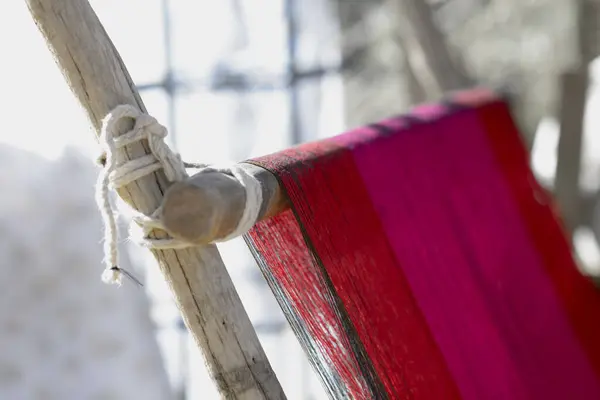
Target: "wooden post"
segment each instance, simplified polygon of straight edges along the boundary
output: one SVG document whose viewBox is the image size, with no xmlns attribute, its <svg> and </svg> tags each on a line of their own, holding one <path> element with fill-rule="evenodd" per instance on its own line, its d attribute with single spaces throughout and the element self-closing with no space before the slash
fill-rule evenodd
<svg viewBox="0 0 600 400">
<path fill-rule="evenodd" d="M 567 229 L 571 235 L 578 226 L 593 222 L 593 216 L 588 213 L 587 217 L 592 219 L 585 221 L 583 210 L 591 207 L 583 207 L 583 196 L 579 184 L 580 178 L 585 110 L 586 106 L 589 81 L 589 64 L 598 54 L 599 41 L 598 20 L 600 12 L 600 3 L 596 0 L 579 0 L 573 4 L 576 10 L 578 60 L 575 66 L 561 75 L 561 92 L 559 116 L 560 126 L 554 193 Z M 595 227 L 594 231 L 596 238 L 600 240 L 600 234 Z"/>
<path fill-rule="evenodd" d="M 211 375 L 222 397 L 228 399 L 284 399 L 285 395 L 268 361 L 215 245 L 182 250 L 152 251 L 170 287 L 187 326 L 205 358 Z M 144 106 L 121 59 L 96 15 L 86 0 L 26 0 L 31 14 L 47 42 L 70 87 L 85 109 L 96 130 L 100 127 L 102 119 L 117 105 L 130 104 L 145 112 Z M 136 181 L 119 191 L 122 199 L 141 212 L 147 214 L 153 212 L 160 204 L 168 185 L 164 174 L 160 171 Z M 146 142 L 129 145 L 126 151 L 129 158 L 136 158 L 150 153 Z M 143 22 L 143 12 L 138 17 Z"/>
<path fill-rule="evenodd" d="M 399 7 L 397 13 L 404 15 L 403 21 L 408 22 L 407 28 L 412 34 L 426 62 L 427 67 L 431 70 L 431 74 L 434 78 L 438 86 L 442 93 L 454 90 L 463 89 L 474 85 L 474 81 L 469 77 L 457 55 L 452 53 L 445 39 L 444 35 L 436 25 L 429 5 L 423 0 L 395 0 L 391 3 Z"/>
<path fill-rule="evenodd" d="M 574 230 L 581 224 L 581 201 L 580 180 L 584 116 L 587 97 L 588 75 L 588 69 L 583 67 L 563 73 L 561 77 L 561 93 L 559 118 L 560 122 L 560 132 L 557 155 L 557 163 L 554 190 L 556 199 L 571 240 Z"/>
</svg>

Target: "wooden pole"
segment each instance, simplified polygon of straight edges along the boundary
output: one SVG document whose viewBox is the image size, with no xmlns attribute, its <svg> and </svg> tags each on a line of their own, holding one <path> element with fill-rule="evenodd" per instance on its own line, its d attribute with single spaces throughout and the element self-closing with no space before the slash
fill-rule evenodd
<svg viewBox="0 0 600 400">
<path fill-rule="evenodd" d="M 578 60 L 576 65 L 561 75 L 561 83 L 559 119 L 560 125 L 554 193 L 570 236 L 577 227 L 593 221 L 593 214 L 586 214 L 587 220 L 583 219 L 584 209 L 589 208 L 583 206 L 584 197 L 580 187 L 580 181 L 584 124 L 589 78 L 589 65 L 598 53 L 598 21 L 600 10 L 600 3 L 596 0 L 579 0 L 573 3 L 576 11 Z M 594 229 L 596 237 L 599 237 L 598 230 Z"/>
<path fill-rule="evenodd" d="M 194 339 L 204 355 L 211 375 L 222 398 L 252 400 L 257 399 L 286 399 L 282 389 L 268 361 L 215 245 L 182 250 L 152 251 L 183 315 L 184 320 Z M 117 105 L 130 104 L 145 112 L 145 108 L 121 59 L 96 15 L 86 0 L 26 0 L 28 7 L 72 90 L 84 108 L 97 131 L 103 118 Z M 134 208 L 146 214 L 151 213 L 160 205 L 168 184 L 163 172 L 159 172 L 136 181 L 119 191 L 119 195 Z M 125 152 L 132 159 L 150 153 L 146 142 L 129 145 Z M 143 12 L 138 16 L 143 22 Z"/>
<path fill-rule="evenodd" d="M 474 86 L 474 82 L 466 71 L 457 55 L 452 53 L 443 34 L 435 23 L 430 7 L 425 0 L 396 0 L 391 3 L 399 7 L 396 15 L 403 15 L 403 21 L 408 22 L 407 28 L 412 34 L 426 62 L 426 66 L 430 71 L 442 93 Z"/>
<path fill-rule="evenodd" d="M 583 126 L 587 96 L 588 78 L 588 69 L 584 67 L 563 73 L 561 77 L 561 93 L 559 118 L 560 124 L 560 132 L 557 155 L 557 163 L 554 190 L 556 199 L 569 234 L 569 238 L 572 239 L 572 234 L 581 222 L 581 200 L 580 181 L 583 134 Z"/>
</svg>

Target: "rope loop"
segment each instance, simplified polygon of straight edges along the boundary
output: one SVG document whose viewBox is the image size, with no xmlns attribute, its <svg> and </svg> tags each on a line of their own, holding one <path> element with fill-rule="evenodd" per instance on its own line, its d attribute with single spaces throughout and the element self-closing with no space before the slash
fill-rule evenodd
<svg viewBox="0 0 600 400">
<path fill-rule="evenodd" d="M 169 182 L 180 181 L 188 177 L 185 167 L 190 166 L 227 173 L 237 179 L 246 191 L 246 204 L 242 217 L 235 230 L 226 237 L 215 241 L 226 241 L 246 233 L 257 220 L 262 201 L 262 193 L 260 182 L 245 170 L 241 163 L 225 168 L 217 168 L 200 164 L 184 164 L 179 154 L 174 153 L 164 141 L 168 133 L 166 128 L 153 117 L 140 111 L 131 105 L 119 105 L 103 119 L 100 140 L 104 154 L 97 159 L 103 167 L 96 184 L 96 199 L 104 225 L 104 258 L 105 268 L 101 279 L 106 283 L 121 285 L 124 275 L 141 285 L 141 283 L 128 272 L 118 266 L 118 233 L 114 209 L 110 196 L 110 191 L 119 189 L 143 177 L 162 169 Z M 154 230 L 165 230 L 156 216 L 157 210 L 149 216 L 143 214 L 133 209 L 133 223 L 130 228 L 130 239 L 139 245 L 152 249 L 184 249 L 198 245 L 169 237 L 154 238 Z M 143 140 L 147 140 L 151 153 L 132 160 L 127 159 L 123 149 L 127 146 Z M 124 119 L 132 119 L 134 122 L 132 130 L 120 135 L 119 130 Z"/>
</svg>

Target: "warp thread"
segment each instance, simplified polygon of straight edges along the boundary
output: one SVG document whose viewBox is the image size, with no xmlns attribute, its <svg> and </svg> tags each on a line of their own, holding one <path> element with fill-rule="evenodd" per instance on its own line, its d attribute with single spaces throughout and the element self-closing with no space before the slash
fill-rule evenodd
<svg viewBox="0 0 600 400">
<path fill-rule="evenodd" d="M 172 151 L 164 141 L 168 132 L 155 118 L 129 105 L 119 105 L 103 119 L 100 140 L 104 153 L 102 160 L 104 167 L 99 175 L 96 186 L 96 199 L 105 228 L 104 237 L 105 268 L 101 279 L 106 283 L 121 285 L 123 274 L 139 283 L 131 274 L 118 266 L 118 233 L 114 211 L 110 197 L 110 193 L 162 168 L 167 179 L 171 182 L 179 181 L 188 177 L 180 156 Z M 246 195 L 245 207 L 241 218 L 233 232 L 214 242 L 222 242 L 244 234 L 254 225 L 258 217 L 262 201 L 262 193 L 260 182 L 245 170 L 242 164 L 219 168 L 200 164 L 193 164 L 206 172 L 213 171 L 223 172 L 236 178 L 245 189 Z M 134 224 L 130 230 L 130 239 L 137 244 L 150 249 L 182 249 L 199 245 L 169 237 L 155 238 L 151 236 L 154 229 L 165 230 L 163 226 L 156 216 L 157 210 L 149 216 L 132 209 L 133 219 L 140 229 L 136 230 Z M 123 151 L 123 147 L 142 140 L 147 140 L 151 153 L 132 160 L 127 159 Z M 119 123 L 124 119 L 134 119 L 134 127 L 120 136 L 118 131 Z"/>
</svg>

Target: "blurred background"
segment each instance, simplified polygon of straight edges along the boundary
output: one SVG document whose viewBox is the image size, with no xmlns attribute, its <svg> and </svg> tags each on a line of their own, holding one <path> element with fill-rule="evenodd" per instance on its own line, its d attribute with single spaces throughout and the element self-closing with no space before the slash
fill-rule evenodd
<svg viewBox="0 0 600 400">
<path fill-rule="evenodd" d="M 124 60 L 150 112 L 170 129 L 169 143 L 186 161 L 213 162 L 240 160 L 327 136 L 404 111 L 414 104 L 439 99 L 444 92 L 476 85 L 490 86 L 508 92 L 537 176 L 555 196 L 583 271 L 600 275 L 600 210 L 598 206 L 600 179 L 600 1 L 591 0 L 259 0 L 186 1 L 182 0 L 92 0 L 92 4 Z M 101 224 L 92 193 L 98 169 L 93 162 L 98 150 L 91 127 L 58 70 L 23 1 L 0 1 L 0 76 L 2 128 L 0 138 L 0 400 L 55 399 L 147 399 L 151 400 L 218 399 L 199 353 L 189 337 L 151 255 L 123 241 L 121 258 L 146 283 L 142 289 L 127 283 L 120 289 L 102 284 Z M 243 241 L 237 239 L 218 246 L 274 368 L 290 399 L 309 400 L 326 398 Z"/>
</svg>

